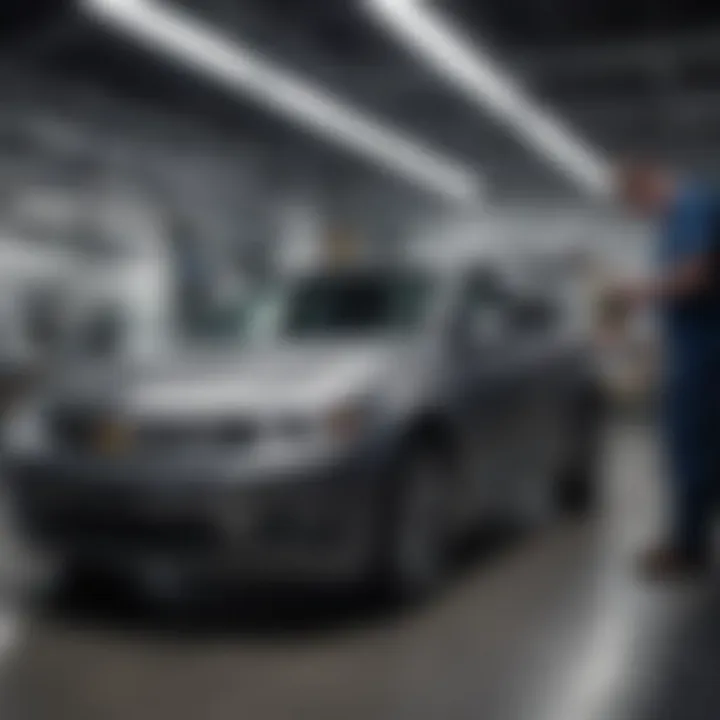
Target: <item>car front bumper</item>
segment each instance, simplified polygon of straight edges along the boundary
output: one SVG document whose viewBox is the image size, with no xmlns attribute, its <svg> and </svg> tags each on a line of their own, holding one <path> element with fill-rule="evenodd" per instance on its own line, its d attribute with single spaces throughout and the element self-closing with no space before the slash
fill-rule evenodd
<svg viewBox="0 0 720 720">
<path fill-rule="evenodd" d="M 16 515 L 31 542 L 52 555 L 85 560 L 121 568 L 174 567 L 195 575 L 231 573 L 249 580 L 323 580 L 357 576 L 367 565 L 373 537 L 373 509 L 379 472 L 376 462 L 348 457 L 280 471 L 239 471 L 234 463 L 184 458 L 154 462 L 137 460 L 117 461 L 54 457 L 10 461 L 5 473 Z"/>
</svg>

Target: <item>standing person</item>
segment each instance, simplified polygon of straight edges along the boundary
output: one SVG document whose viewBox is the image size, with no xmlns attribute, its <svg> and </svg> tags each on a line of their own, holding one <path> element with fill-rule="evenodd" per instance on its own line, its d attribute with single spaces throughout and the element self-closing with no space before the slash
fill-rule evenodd
<svg viewBox="0 0 720 720">
<path fill-rule="evenodd" d="M 665 442 L 669 453 L 671 530 L 666 541 L 651 549 L 640 558 L 643 575 L 659 580 L 685 576 L 703 570 L 710 561 L 711 520 L 716 492 L 720 479 L 720 320 L 720 279 L 718 257 L 720 246 L 720 202 L 711 190 L 700 183 L 683 178 L 662 166 L 646 163 L 625 163 L 616 171 L 616 188 L 620 198 L 631 208 L 659 221 L 657 250 L 659 270 L 655 277 L 619 288 L 618 295 L 630 310 L 652 305 L 659 311 L 664 338 L 663 406 Z"/>
</svg>

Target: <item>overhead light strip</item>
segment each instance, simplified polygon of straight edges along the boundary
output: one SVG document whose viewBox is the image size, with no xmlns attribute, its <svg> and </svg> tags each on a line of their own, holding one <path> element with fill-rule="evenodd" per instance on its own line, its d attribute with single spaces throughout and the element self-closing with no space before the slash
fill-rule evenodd
<svg viewBox="0 0 720 720">
<path fill-rule="evenodd" d="M 534 102 L 477 42 L 469 38 L 441 12 L 423 0 L 362 0 L 369 12 L 382 26 L 420 58 L 429 64 L 485 111 L 491 113 L 496 119 L 512 128 L 524 144 L 566 175 L 570 180 L 592 195 L 604 195 L 609 192 L 610 180 L 609 164 L 601 155 L 573 133 L 567 125 Z"/>
<path fill-rule="evenodd" d="M 364 157 L 410 182 L 445 198 L 457 201 L 478 200 L 482 187 L 481 179 L 476 172 L 342 101 L 329 91 L 276 65 L 242 43 L 226 36 L 186 13 L 162 3 L 146 0 L 81 0 L 86 11 L 96 18 L 129 35 L 154 51 L 158 51 L 211 78 L 231 90 L 249 97 L 259 105 L 305 128 L 320 137 Z"/>
</svg>

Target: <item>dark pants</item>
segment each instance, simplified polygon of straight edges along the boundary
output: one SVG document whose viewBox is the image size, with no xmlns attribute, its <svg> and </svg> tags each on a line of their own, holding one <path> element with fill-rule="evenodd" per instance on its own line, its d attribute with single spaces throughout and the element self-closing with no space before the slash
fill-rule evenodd
<svg viewBox="0 0 720 720">
<path fill-rule="evenodd" d="M 702 559 L 709 552 L 711 523 L 720 475 L 720 357 L 717 353 L 703 352 L 685 348 L 671 354 L 665 391 L 665 426 L 670 466 L 670 485 L 673 538 L 678 548 L 694 558 Z"/>
</svg>

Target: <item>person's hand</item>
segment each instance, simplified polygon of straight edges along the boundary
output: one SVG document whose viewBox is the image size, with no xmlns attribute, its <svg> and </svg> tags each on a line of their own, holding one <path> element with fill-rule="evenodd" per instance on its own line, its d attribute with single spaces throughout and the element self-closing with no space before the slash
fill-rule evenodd
<svg viewBox="0 0 720 720">
<path fill-rule="evenodd" d="M 648 300 L 645 287 L 635 283 L 626 283 L 614 285 L 605 289 L 599 297 L 596 329 L 597 333 L 596 341 L 600 347 L 613 348 L 623 343 L 627 338 L 628 326 L 634 315 Z"/>
<path fill-rule="evenodd" d="M 606 297 L 606 302 L 619 314 L 624 315 L 628 315 L 642 308 L 653 300 L 653 295 L 652 290 L 646 283 L 638 282 L 630 282 L 617 285 L 610 289 Z"/>
</svg>

